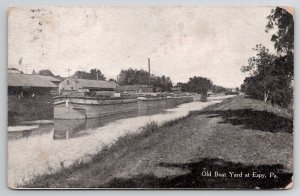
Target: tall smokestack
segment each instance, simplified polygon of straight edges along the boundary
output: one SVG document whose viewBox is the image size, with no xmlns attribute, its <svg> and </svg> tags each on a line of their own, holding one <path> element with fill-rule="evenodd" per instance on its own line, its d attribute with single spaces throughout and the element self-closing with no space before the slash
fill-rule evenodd
<svg viewBox="0 0 300 196">
<path fill-rule="evenodd" d="M 149 86 L 150 84 L 150 76 L 151 78 L 150 71 L 150 58 L 148 56 L 148 65 L 149 79 Z"/>
</svg>

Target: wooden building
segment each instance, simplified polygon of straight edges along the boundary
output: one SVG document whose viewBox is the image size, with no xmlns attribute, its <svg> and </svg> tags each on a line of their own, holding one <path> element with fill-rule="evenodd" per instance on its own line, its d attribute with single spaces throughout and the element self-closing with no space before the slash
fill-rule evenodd
<svg viewBox="0 0 300 196">
<path fill-rule="evenodd" d="M 52 92 L 58 91 L 58 84 L 60 80 L 54 77 L 50 76 L 34 75 L 30 74 L 12 73 L 8 73 L 8 94 L 11 95 L 16 95 L 29 96 L 34 94 L 37 95 L 46 95 L 51 93 Z"/>
<path fill-rule="evenodd" d="M 99 80 L 92 80 L 82 79 L 78 79 L 75 77 L 70 77 L 59 83 L 59 93 L 62 94 L 66 94 L 74 92 L 84 93 L 85 92 L 113 92 L 116 88 L 117 84 L 115 82 L 111 82 Z"/>
</svg>

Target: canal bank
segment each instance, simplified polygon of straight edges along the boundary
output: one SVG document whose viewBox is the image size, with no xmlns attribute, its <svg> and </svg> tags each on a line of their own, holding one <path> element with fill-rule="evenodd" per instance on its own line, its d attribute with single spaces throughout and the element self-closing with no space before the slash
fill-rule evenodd
<svg viewBox="0 0 300 196">
<path fill-rule="evenodd" d="M 8 98 L 8 126 L 14 126 L 22 124 L 23 121 L 44 120 L 52 120 L 53 118 L 53 103 L 52 96 L 40 95 L 36 95 L 34 98 L 30 97 L 21 97 L 13 95 L 9 95 Z"/>
<path fill-rule="evenodd" d="M 91 187 L 98 188 L 178 188 L 258 188 L 286 187 L 291 181 L 293 168 L 292 163 L 293 159 L 292 154 L 293 125 L 291 117 L 283 112 L 278 112 L 273 108 L 260 101 L 239 96 L 224 101 L 198 112 L 193 112 L 187 117 L 167 123 L 161 127 L 149 124 L 147 129 L 142 133 L 135 136 L 126 136 L 110 148 L 105 148 L 88 163 L 78 163 L 69 168 L 63 168 L 57 173 L 37 177 L 28 183 L 26 187 L 70 188 L 79 186 L 83 188 Z M 260 179 L 253 176 L 249 178 L 224 178 L 204 175 L 202 171 L 207 171 L 230 174 L 228 172 L 243 173 L 258 173 L 268 175 L 272 172 L 279 178 L 272 178 Z"/>
</svg>

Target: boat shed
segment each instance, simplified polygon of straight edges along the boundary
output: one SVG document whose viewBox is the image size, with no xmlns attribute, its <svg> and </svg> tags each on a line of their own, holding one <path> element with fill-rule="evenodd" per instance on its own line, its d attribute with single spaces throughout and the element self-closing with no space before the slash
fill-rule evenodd
<svg viewBox="0 0 300 196">
<path fill-rule="evenodd" d="M 90 92 L 109 91 L 113 91 L 115 90 L 117 85 L 115 82 L 111 82 L 100 80 L 94 80 L 82 79 L 78 79 L 75 77 L 71 77 L 73 78 L 68 78 L 63 81 L 59 84 L 59 93 L 62 94 L 70 92 L 77 92 L 75 91 L 82 92 Z"/>
<path fill-rule="evenodd" d="M 12 73 L 8 73 L 8 94 L 11 95 L 16 95 L 29 96 L 33 94 L 38 95 L 46 95 L 51 93 L 49 92 L 57 91 L 58 89 L 58 85 L 57 85 L 60 81 L 60 80 L 54 77 L 50 76 L 36 75 L 30 74 Z"/>
</svg>

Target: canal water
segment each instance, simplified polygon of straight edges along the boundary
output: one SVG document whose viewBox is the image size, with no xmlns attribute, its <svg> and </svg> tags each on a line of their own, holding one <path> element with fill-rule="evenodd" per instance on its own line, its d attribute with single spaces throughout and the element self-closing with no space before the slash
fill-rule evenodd
<svg viewBox="0 0 300 196">
<path fill-rule="evenodd" d="M 220 102 L 222 100 L 213 100 L 209 102 L 194 102 L 182 104 L 174 108 L 167 109 L 165 108 L 154 108 L 123 114 L 105 117 L 100 119 L 78 120 L 54 120 L 53 123 L 30 125 L 34 129 L 19 131 L 8 131 L 8 183 L 10 187 L 14 187 L 23 183 L 35 176 L 45 173 L 52 172 L 60 168 L 62 163 L 67 166 L 78 160 L 88 161 L 91 156 L 102 149 L 103 146 L 113 144 L 118 138 L 127 134 L 137 133 L 141 131 L 141 127 L 145 126 L 149 122 L 155 121 L 160 125 L 163 123 L 185 116 L 192 110 L 199 110 L 207 106 Z"/>
</svg>

